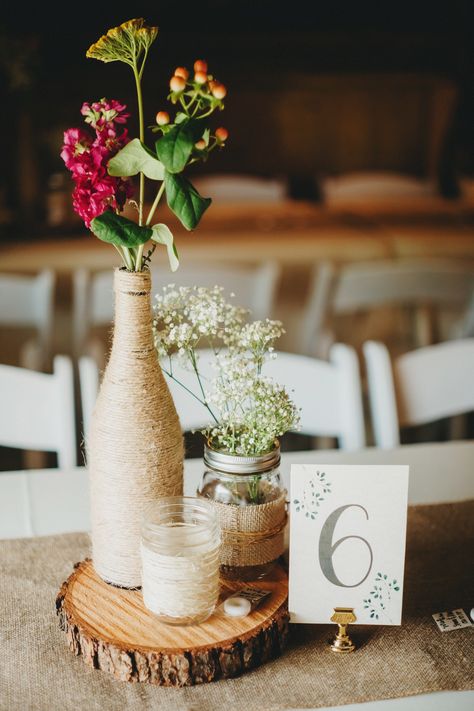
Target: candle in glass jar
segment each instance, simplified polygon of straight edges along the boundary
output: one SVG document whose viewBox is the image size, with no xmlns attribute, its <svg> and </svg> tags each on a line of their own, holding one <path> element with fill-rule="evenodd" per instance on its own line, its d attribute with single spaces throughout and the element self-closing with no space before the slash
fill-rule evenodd
<svg viewBox="0 0 474 711">
<path fill-rule="evenodd" d="M 145 606 L 157 615 L 164 622 L 170 624 L 197 624 L 208 618 L 215 608 L 219 593 L 219 559 L 220 537 L 216 515 L 208 502 L 192 497 L 167 497 L 157 501 L 148 511 L 142 529 L 141 551 L 142 565 L 142 590 Z"/>
</svg>

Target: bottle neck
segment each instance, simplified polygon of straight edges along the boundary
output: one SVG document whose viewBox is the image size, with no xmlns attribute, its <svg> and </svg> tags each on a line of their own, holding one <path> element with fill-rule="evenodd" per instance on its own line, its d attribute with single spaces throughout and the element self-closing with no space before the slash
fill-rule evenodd
<svg viewBox="0 0 474 711">
<path fill-rule="evenodd" d="M 146 353 L 154 349 L 153 341 L 151 303 L 150 297 L 151 287 L 150 272 L 130 272 L 116 268 L 114 275 L 115 309 L 113 350 L 120 350 L 121 354 L 129 354 L 135 357 L 140 353 Z"/>
</svg>

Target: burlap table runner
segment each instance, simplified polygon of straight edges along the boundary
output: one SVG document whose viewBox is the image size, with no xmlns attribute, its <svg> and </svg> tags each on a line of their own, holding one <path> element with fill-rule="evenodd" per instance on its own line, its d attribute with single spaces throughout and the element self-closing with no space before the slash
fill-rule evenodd
<svg viewBox="0 0 474 711">
<path fill-rule="evenodd" d="M 205 711 L 245 711 L 319 707 L 412 695 L 430 691 L 474 688 L 474 628 L 466 628 L 447 633 L 440 633 L 431 617 L 431 613 L 463 607 L 468 612 L 474 603 L 474 572 L 472 562 L 474 539 L 474 501 L 461 503 L 410 508 L 409 513 L 403 623 L 401 627 L 356 627 L 352 637 L 362 646 L 353 654 L 341 658 L 328 651 L 326 642 L 333 634 L 335 626 L 290 626 L 290 647 L 284 656 L 240 678 L 183 689 L 172 689 L 117 682 L 106 674 L 89 668 L 69 651 L 55 615 L 54 602 L 59 585 L 71 572 L 74 563 L 89 554 L 89 539 L 84 533 L 0 542 L 0 711 L 75 711 L 82 708 L 92 711 L 156 710 Z"/>
</svg>

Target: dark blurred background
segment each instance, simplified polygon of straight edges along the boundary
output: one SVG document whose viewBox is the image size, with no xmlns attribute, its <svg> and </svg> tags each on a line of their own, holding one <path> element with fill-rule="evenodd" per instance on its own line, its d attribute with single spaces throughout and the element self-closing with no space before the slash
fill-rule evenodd
<svg viewBox="0 0 474 711">
<path fill-rule="evenodd" d="M 10 4 L 2 13 L 0 25 L 0 73 L 2 157 L 0 208 L 2 238 L 40 235 L 47 227 L 48 194 L 72 188 L 59 155 L 64 129 L 81 125 L 81 103 L 105 97 L 125 100 L 135 117 L 135 93 L 131 71 L 121 63 L 106 64 L 85 58 L 87 48 L 110 28 L 132 17 L 144 17 L 148 23 L 159 25 L 159 36 L 149 56 L 144 78 L 146 123 L 153 123 L 156 111 L 167 107 L 168 80 L 177 64 L 190 67 L 196 58 L 207 58 L 210 72 L 229 87 L 225 113 L 215 119 L 227 127 L 231 137 L 219 160 L 219 171 L 288 178 L 292 197 L 321 201 L 321 183 L 325 178 L 353 171 L 390 171 L 434 180 L 440 195 L 450 199 L 460 196 L 460 177 L 474 174 L 474 118 L 471 2 L 459 0 L 448 2 L 292 2 L 204 0 L 191 3 L 103 3 L 68 6 Z M 214 171 L 213 160 L 199 170 Z"/>
</svg>

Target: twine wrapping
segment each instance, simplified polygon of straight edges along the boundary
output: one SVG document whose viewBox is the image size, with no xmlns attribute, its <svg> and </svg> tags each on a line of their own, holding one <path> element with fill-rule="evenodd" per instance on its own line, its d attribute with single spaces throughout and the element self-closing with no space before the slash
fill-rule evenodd
<svg viewBox="0 0 474 711">
<path fill-rule="evenodd" d="M 284 535 L 287 518 L 286 509 L 286 492 L 283 492 L 277 499 L 263 504 L 240 506 L 211 501 L 215 509 L 221 530 L 222 543 L 221 548 L 221 565 L 238 567 L 260 565 L 273 561 L 284 553 Z"/>
<path fill-rule="evenodd" d="M 92 557 L 96 571 L 105 581 L 125 587 L 139 587 L 141 583 L 140 532 L 144 509 L 160 496 L 182 495 L 184 448 L 180 423 L 171 395 L 158 362 L 153 342 L 150 296 L 151 280 L 149 272 L 132 272 L 116 269 L 114 274 L 115 318 L 112 348 L 92 417 L 86 447 L 90 480 Z"/>
</svg>

